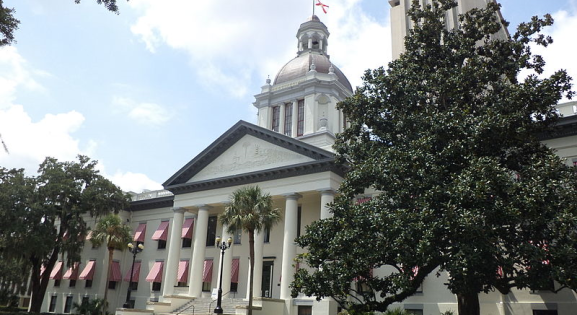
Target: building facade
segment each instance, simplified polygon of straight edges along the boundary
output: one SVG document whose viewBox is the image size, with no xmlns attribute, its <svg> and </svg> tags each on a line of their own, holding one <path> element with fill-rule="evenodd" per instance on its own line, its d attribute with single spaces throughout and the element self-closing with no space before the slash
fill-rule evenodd
<svg viewBox="0 0 577 315">
<path fill-rule="evenodd" d="M 268 79 L 255 98 L 254 106 L 258 109 L 257 125 L 239 121 L 164 183 L 165 190 L 135 194 L 130 208 L 120 214 L 134 232 L 133 241 L 144 245 L 144 250 L 136 256 L 134 267 L 132 253 L 115 251 L 110 278 L 106 278 L 108 263 L 105 248 L 92 248 L 88 239 L 79 265 L 69 270 L 60 262 L 53 271 L 42 310 L 48 312 L 71 313 L 73 302 L 102 297 L 107 286 L 111 312 L 116 309 L 119 314 L 143 314 L 158 313 L 203 314 L 212 313 L 218 280 L 222 277 L 225 313 L 245 314 L 249 279 L 248 236 L 241 232 L 230 234 L 217 218 L 225 209 L 233 191 L 247 185 L 258 185 L 273 198 L 274 206 L 281 210 L 281 223 L 266 231 L 261 231 L 255 238 L 254 294 L 258 308 L 254 314 L 317 315 L 335 315 L 340 311 L 337 303 L 328 298 L 317 302 L 314 297 L 300 296 L 294 299 L 290 295 L 290 285 L 296 267 L 293 258 L 303 251 L 293 242 L 311 222 L 331 216 L 326 205 L 333 201 L 346 170 L 335 163 L 332 148 L 336 135 L 346 127 L 346 117 L 336 108 L 336 104 L 352 94 L 352 87 L 346 77 L 331 61 L 327 51 L 329 31 L 317 16 L 301 24 L 297 34 L 297 56 L 284 65 L 273 80 Z M 480 295 L 482 314 L 491 315 L 567 315 L 575 313 L 577 298 L 574 291 L 564 290 L 559 292 L 519 290 L 506 296 L 495 292 Z M 446 274 L 429 276 L 424 282 L 420 292 L 395 306 L 421 314 L 431 315 L 457 309 L 456 298 L 445 287 Z M 560 106 L 560 111 L 565 114 L 558 128 L 543 139 L 571 163 L 577 163 L 577 115 L 577 102 Z M 411 0 L 391 0 L 394 56 L 402 52 L 402 41 L 411 24 L 406 20 L 406 10 Z M 224 239 L 233 238 L 233 244 L 222 257 L 215 245 L 217 235 Z M 486 0 L 459 1 L 458 13 L 474 6 L 484 5 Z M 130 284 L 133 309 L 122 309 Z"/>
</svg>

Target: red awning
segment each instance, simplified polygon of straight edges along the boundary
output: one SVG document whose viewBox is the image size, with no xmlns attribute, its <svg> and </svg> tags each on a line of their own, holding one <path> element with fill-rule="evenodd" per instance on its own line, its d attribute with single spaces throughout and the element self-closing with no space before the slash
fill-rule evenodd
<svg viewBox="0 0 577 315">
<path fill-rule="evenodd" d="M 232 260 L 231 277 L 231 282 L 234 283 L 238 283 L 240 259 L 236 258 Z"/>
<path fill-rule="evenodd" d="M 144 242 L 145 238 L 146 228 L 146 223 L 140 223 L 134 235 L 133 241 L 138 242 Z"/>
<path fill-rule="evenodd" d="M 57 280 L 61 280 L 62 278 L 62 269 L 63 263 L 64 262 L 60 261 L 58 262 L 57 262 L 52 271 L 49 278 L 52 279 Z"/>
<path fill-rule="evenodd" d="M 213 260 L 206 260 L 204 261 L 203 276 L 203 282 L 212 282 L 212 274 Z"/>
<path fill-rule="evenodd" d="M 182 236 L 180 237 L 185 238 L 192 239 L 192 235 L 194 222 L 194 218 L 186 218 L 183 224 L 182 231 Z"/>
<path fill-rule="evenodd" d="M 166 241 L 167 239 L 168 231 L 169 221 L 162 221 L 159 226 L 152 236 L 152 240 L 161 240 Z"/>
<path fill-rule="evenodd" d="M 124 281 L 130 281 L 131 269 L 132 271 L 132 282 L 137 282 L 139 281 L 139 277 L 141 266 L 141 262 L 135 262 L 132 270 L 132 265 L 125 274 Z"/>
<path fill-rule="evenodd" d="M 63 277 L 63 279 L 76 280 L 78 279 L 79 269 L 79 263 L 77 262 L 75 263 L 74 263 L 73 267 L 69 268 L 66 272 Z"/>
<path fill-rule="evenodd" d="M 188 279 L 189 260 L 184 260 L 179 262 L 177 278 L 177 282 L 182 282 L 186 283 Z"/>
<path fill-rule="evenodd" d="M 120 267 L 120 265 L 118 261 L 113 261 L 111 267 L 108 280 L 111 281 L 120 281 L 122 278 Z"/>
<path fill-rule="evenodd" d="M 95 262 L 96 261 L 92 260 L 88 262 L 86 266 L 83 270 L 79 277 L 80 280 L 93 280 L 94 273 L 95 269 Z"/>
<path fill-rule="evenodd" d="M 152 268 L 146 278 L 147 283 L 148 282 L 162 282 L 163 262 L 161 261 L 158 262 L 155 262 Z"/>
</svg>

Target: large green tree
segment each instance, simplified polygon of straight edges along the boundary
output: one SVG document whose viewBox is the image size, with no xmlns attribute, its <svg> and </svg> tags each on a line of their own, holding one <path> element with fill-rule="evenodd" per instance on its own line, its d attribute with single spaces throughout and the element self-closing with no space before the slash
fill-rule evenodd
<svg viewBox="0 0 577 315">
<path fill-rule="evenodd" d="M 84 244 L 87 231 L 86 218 L 92 216 L 100 216 L 126 208 L 130 198 L 111 182 L 98 173 L 96 166 L 97 162 L 80 155 L 77 161 L 61 162 L 53 158 L 48 158 L 40 165 L 37 177 L 25 177 L 22 171 L 13 170 L 4 172 L 12 173 L 12 179 L 3 186 L 0 200 L 5 199 L 4 188 L 13 193 L 7 202 L 0 202 L 0 211 L 3 215 L 3 229 L 0 235 L 0 261 L 9 258 L 16 262 L 24 263 L 21 267 L 30 271 L 32 297 L 29 311 L 39 312 L 42 304 L 51 273 L 59 257 L 66 257 L 66 264 L 70 266 L 80 260 L 80 254 Z"/>
<path fill-rule="evenodd" d="M 109 279 L 113 261 L 114 251 L 118 250 L 122 251 L 126 249 L 128 244 L 131 240 L 131 230 L 129 226 L 122 223 L 122 219 L 116 214 L 109 214 L 98 221 L 92 233 L 91 242 L 94 246 L 98 246 L 105 245 L 108 251 L 108 268 L 106 276 L 106 279 Z M 105 306 L 103 309 L 104 313 L 108 305 L 107 301 L 108 291 L 108 284 L 105 288 L 103 300 Z"/>
<path fill-rule="evenodd" d="M 539 141 L 539 136 L 551 128 L 559 118 L 554 106 L 565 95 L 572 97 L 570 78 L 562 69 L 549 76 L 542 75 L 545 60 L 531 53 L 531 45 L 548 45 L 553 40 L 540 34 L 542 28 L 553 23 L 550 16 L 521 24 L 509 39 L 497 39 L 495 34 L 503 27 L 497 13 L 500 7 L 491 1 L 486 8 L 472 10 L 459 17 L 460 27 L 452 30 L 446 27 L 447 12 L 457 4 L 451 0 L 433 0 L 432 4 L 421 8 L 415 0 L 409 14 L 414 26 L 405 42 L 406 51 L 386 69 L 381 68 L 365 73 L 363 85 L 349 98 L 339 105 L 350 121 L 350 128 L 340 135 L 335 146 L 340 163 L 346 163 L 350 168 L 341 186 L 341 194 L 332 206 L 333 218 L 314 222 L 297 242 L 309 252 L 300 258 L 313 269 L 300 268 L 293 283 L 293 295 L 303 292 L 320 298 L 332 297 L 347 308 L 362 311 L 383 311 L 392 303 L 403 300 L 415 293 L 426 276 L 447 272 L 447 288 L 457 296 L 459 315 L 476 315 L 480 313 L 478 293 L 496 290 L 506 295 L 513 288 L 543 288 L 554 278 L 563 287 L 576 288 L 577 270 L 577 179 L 575 170 Z M 351 202 L 368 188 L 376 189 L 379 193 L 366 203 Z M 530 74 L 520 80 L 516 79 L 524 69 Z M 351 281 L 357 281 L 364 289 L 358 291 Z"/>
<path fill-rule="evenodd" d="M 263 194 L 259 186 L 246 186 L 233 192 L 230 199 L 230 203 L 220 218 L 222 224 L 227 226 L 228 232 L 232 234 L 236 231 L 241 230 L 247 233 L 249 238 L 250 275 L 254 275 L 254 241 L 255 233 L 272 228 L 280 219 L 280 213 L 279 209 L 273 207 L 272 197 L 268 194 Z M 249 303 L 248 314 L 252 315 L 253 295 L 253 277 L 251 276 L 249 280 Z"/>
</svg>

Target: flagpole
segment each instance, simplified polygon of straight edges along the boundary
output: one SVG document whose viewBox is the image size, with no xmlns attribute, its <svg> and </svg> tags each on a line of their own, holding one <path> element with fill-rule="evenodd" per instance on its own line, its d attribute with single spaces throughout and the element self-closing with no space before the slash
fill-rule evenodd
<svg viewBox="0 0 577 315">
<path fill-rule="evenodd" d="M 315 14 L 315 5 L 314 0 L 312 0 L 312 7 L 313 11 L 312 9 L 313 13 L 313 17 Z"/>
</svg>

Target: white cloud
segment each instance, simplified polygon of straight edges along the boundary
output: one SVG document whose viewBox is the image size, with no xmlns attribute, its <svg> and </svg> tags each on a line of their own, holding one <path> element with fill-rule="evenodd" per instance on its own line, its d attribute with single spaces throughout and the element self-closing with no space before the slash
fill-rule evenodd
<svg viewBox="0 0 577 315">
<path fill-rule="evenodd" d="M 185 51 L 190 57 L 191 66 L 202 79 L 199 83 L 216 90 L 223 90 L 236 97 L 241 97 L 253 91 L 249 88 L 255 85 L 248 81 L 254 73 L 260 76 L 263 85 L 267 75 L 274 76 L 281 66 L 296 55 L 297 48 L 295 35 L 299 25 L 295 21 L 305 22 L 312 3 L 288 1 L 272 1 L 258 0 L 247 2 L 217 0 L 205 1 L 170 0 L 166 1 L 142 0 L 129 1 L 130 6 L 142 15 L 132 26 L 132 32 L 140 38 L 152 53 L 164 45 L 171 48 Z M 334 52 L 335 64 L 342 69 L 354 85 L 360 82 L 360 77 L 366 68 L 383 65 L 390 60 L 390 32 L 384 21 L 375 21 L 362 11 L 358 0 L 335 0 L 330 3 L 329 13 L 325 15 L 321 12 L 316 12 L 332 34 L 329 40 L 329 53 Z"/>
<path fill-rule="evenodd" d="M 130 118 L 141 124 L 159 126 L 165 124 L 175 115 L 166 108 L 158 104 L 145 102 L 139 103 L 129 98 L 114 96 L 112 102 L 121 113 L 125 113 Z"/>
<path fill-rule="evenodd" d="M 159 190 L 163 189 L 162 185 L 148 178 L 145 174 L 139 173 L 126 172 L 124 173 L 118 172 L 113 175 L 107 177 L 124 191 L 128 192 L 132 192 L 139 193 L 145 190 Z"/>
<path fill-rule="evenodd" d="M 20 55 L 15 47 L 11 46 L 0 47 L 0 109 L 10 106 L 15 99 L 16 95 L 16 90 L 19 86 L 31 91 L 44 91 L 45 89 L 34 79 L 34 75 L 39 75 L 46 76 L 46 72 L 30 70 L 30 67 L 24 58 Z"/>
<path fill-rule="evenodd" d="M 552 36 L 554 42 L 546 48 L 539 47 L 535 47 L 534 52 L 543 56 L 546 62 L 545 75 L 550 75 L 555 71 L 561 69 L 567 70 L 568 74 L 573 78 L 574 90 L 575 90 L 575 83 L 577 79 L 577 62 L 575 62 L 575 51 L 577 51 L 577 43 L 575 40 L 575 30 L 577 30 L 577 9 L 573 1 L 574 5 L 572 11 L 560 11 L 553 14 L 555 22 L 553 26 L 545 30 L 546 34 Z"/>
<path fill-rule="evenodd" d="M 34 79 L 51 75 L 38 69 L 33 69 L 19 53 L 15 47 L 5 47 L 0 49 L 0 133 L 10 153 L 5 152 L 4 148 L 0 146 L 0 166 L 7 168 L 24 168 L 29 175 L 34 175 L 40 163 L 48 156 L 64 161 L 76 160 L 77 154 L 82 154 L 92 157 L 96 155 L 98 147 L 94 140 L 87 140 L 84 144 L 73 134 L 82 127 L 85 120 L 84 115 L 76 111 L 54 114 L 48 113 L 38 120 L 34 120 L 25 109 L 23 105 L 17 104 L 17 91 L 22 88 L 28 91 L 44 92 L 46 90 Z M 99 168 L 104 176 L 111 179 L 124 190 L 142 191 L 144 189 L 161 189 L 161 185 L 148 178 L 146 175 L 128 172 L 124 173 L 119 171 L 113 176 L 107 176 L 104 171 L 104 165 L 99 163 Z M 131 114 L 135 119 L 154 120 L 167 116 L 154 104 L 140 104 L 132 109 Z M 148 117 L 152 113 L 156 113 L 152 118 Z"/>
</svg>

